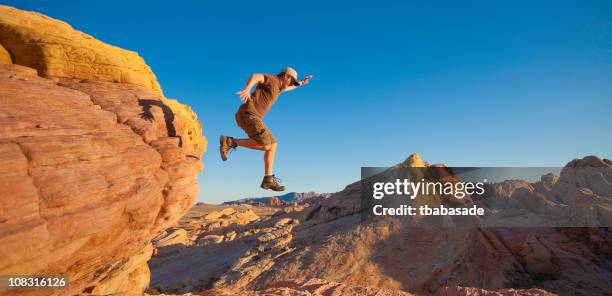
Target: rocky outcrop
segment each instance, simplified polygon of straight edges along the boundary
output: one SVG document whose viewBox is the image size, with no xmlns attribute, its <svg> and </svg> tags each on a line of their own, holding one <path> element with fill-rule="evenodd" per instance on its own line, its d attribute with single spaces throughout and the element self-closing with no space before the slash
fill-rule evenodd
<svg viewBox="0 0 612 296">
<path fill-rule="evenodd" d="M 539 181 L 532 183 L 522 180 L 509 180 L 487 186 L 489 196 L 477 202 L 500 211 L 495 215 L 490 215 L 485 218 L 486 223 L 493 222 L 489 225 L 510 226 L 516 226 L 581 227 L 609 227 L 612 223 L 612 161 L 591 156 L 581 159 L 577 159 L 570 162 L 562 169 L 559 177 L 550 173 L 541 177 Z"/>
<path fill-rule="evenodd" d="M 236 211 L 232 208 L 226 208 L 219 211 L 214 211 L 205 216 L 204 219 L 209 220 L 216 220 L 225 216 L 229 216 L 233 215 Z"/>
<path fill-rule="evenodd" d="M 137 53 L 119 48 L 102 42 L 89 35 L 75 30 L 68 24 L 35 12 L 28 12 L 5 6 L 0 6 L 0 40 L 4 48 L 10 53 L 13 63 L 37 69 L 40 75 L 47 76 L 98 80 L 133 84 L 161 92 L 161 88 L 154 74 Z"/>
<path fill-rule="evenodd" d="M 294 218 L 300 215 L 299 211 L 286 212 L 276 207 L 253 206 L 244 204 L 230 207 L 223 205 L 204 205 L 195 207 L 173 227 L 153 241 L 157 251 L 149 263 L 152 270 L 150 293 L 186 293 L 194 291 L 201 291 L 213 285 L 220 289 L 234 290 L 238 287 L 247 284 L 274 264 L 274 260 L 288 253 L 293 249 L 287 247 L 292 238 L 291 231 L 300 221 Z M 188 242 L 174 237 L 183 237 L 183 229 L 187 232 Z"/>
<path fill-rule="evenodd" d="M 106 44 L 73 29 L 67 24 L 36 13 L 0 6 L 0 43 L 10 54 L 12 64 L 0 62 L 0 186 L 0 274 L 44 275 L 65 274 L 70 280 L 69 290 L 55 292 L 66 294 L 139 294 L 148 286 L 149 274 L 147 262 L 153 251 L 150 240 L 175 222 L 193 205 L 198 193 L 196 175 L 202 169 L 201 156 L 207 146 L 199 122 L 189 107 L 164 97 L 150 69 L 137 54 Z M 51 294 L 51 290 L 30 291 L 30 295 Z"/>
<path fill-rule="evenodd" d="M 280 199 L 277 197 L 269 197 L 266 202 L 268 205 L 273 206 L 279 207 L 285 204 L 284 203 L 281 199 Z"/>
<path fill-rule="evenodd" d="M 292 234 L 292 230 L 295 224 L 291 218 L 288 221 L 280 220 L 271 227 L 262 229 L 261 233 L 256 236 L 255 243 L 251 249 L 246 251 L 243 256 L 227 271 L 217 280 L 212 285 L 216 287 L 230 287 L 234 289 L 240 289 L 246 286 L 256 278 L 273 266 L 276 259 L 292 252 L 295 248 L 288 247 L 293 238 Z"/>
<path fill-rule="evenodd" d="M 279 209 L 272 215 L 259 215 L 261 219 L 242 226 L 219 225 L 211 231 L 202 230 L 207 234 L 225 235 L 232 233 L 232 238 L 201 248 L 188 248 L 169 257 L 160 256 L 152 259 L 152 280 L 158 292 L 191 292 L 208 291 L 212 294 L 229 291 L 242 295 L 295 295 L 326 295 L 334 290 L 286 290 L 269 290 L 278 282 L 305 282 L 321 279 L 321 287 L 342 283 L 346 287 L 374 287 L 398 293 L 412 293 L 419 295 L 607 295 L 612 265 L 612 236 L 607 228 L 567 227 L 452 227 L 417 226 L 411 218 L 363 219 L 360 197 L 363 184 L 357 182 L 317 204 L 306 206 L 298 212 Z M 560 204 L 563 199 L 578 205 L 585 217 L 600 221 L 605 214 L 610 196 L 605 196 L 607 175 L 612 168 L 607 160 L 589 157 L 569 162 L 559 178 L 546 174 L 536 183 L 515 180 L 494 184 L 490 187 L 500 203 L 491 203 L 490 209 L 510 209 L 520 220 L 558 208 L 566 211 L 570 204 Z M 443 165 L 432 165 L 413 155 L 400 164 L 380 173 L 380 177 L 395 179 L 398 168 L 431 168 L 426 170 L 418 169 L 419 178 L 452 180 L 460 178 Z M 195 231 L 204 214 L 192 212 L 181 222 Z M 450 202 L 442 196 L 431 196 L 427 204 L 437 204 Z M 599 174 L 592 174 L 591 168 L 605 168 Z M 573 171 L 573 167 L 590 168 L 579 172 Z M 267 207 L 251 207 L 261 212 Z"/>
<path fill-rule="evenodd" d="M 360 218 L 360 184 L 356 183 L 335 194 L 323 205 L 314 209 L 294 231 L 291 246 L 296 250 L 276 261 L 274 266 L 251 283 L 251 287 L 263 287 L 280 278 L 306 278 L 311 275 L 343 283 L 402 289 L 417 294 L 429 294 L 441 292 L 445 286 L 459 285 L 478 288 L 485 295 L 484 290 L 494 291 L 491 295 L 510 287 L 537 287 L 547 293 L 605 295 L 609 282 L 612 235 L 604 228 L 452 228 L 414 228 L 408 219 L 383 219 L 365 224 Z M 557 207 L 566 208 L 568 204 L 555 203 L 553 199 L 590 204 L 584 207 L 586 217 L 608 217 L 610 195 L 605 195 L 612 185 L 608 176 L 612 168 L 608 160 L 587 157 L 568 163 L 557 182 L 553 176 L 544 176 L 539 184 L 503 184 L 497 187 L 508 199 L 508 206 L 531 214 L 535 211 L 545 212 Z M 413 156 L 398 166 L 417 167 L 430 165 Z M 598 199 L 581 196 L 592 186 L 597 187 Z M 564 186 L 566 192 L 554 198 L 544 192 L 561 192 L 556 186 Z M 590 168 L 576 173 L 572 167 Z M 591 168 L 601 168 L 595 174 Z"/>
</svg>

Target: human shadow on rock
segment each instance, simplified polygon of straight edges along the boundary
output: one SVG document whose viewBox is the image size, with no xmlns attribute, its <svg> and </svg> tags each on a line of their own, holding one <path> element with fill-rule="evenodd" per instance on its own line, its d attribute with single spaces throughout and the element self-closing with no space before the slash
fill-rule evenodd
<svg viewBox="0 0 612 296">
<path fill-rule="evenodd" d="M 153 113 L 151 112 L 151 108 L 155 106 L 160 108 L 164 115 L 164 120 L 166 125 L 167 133 L 167 137 L 175 137 L 179 139 L 179 147 L 182 147 L 183 143 L 182 137 L 177 134 L 174 124 L 174 120 L 175 116 L 171 108 L 166 105 L 162 101 L 154 99 L 140 99 L 138 100 L 140 107 L 141 105 L 143 109 L 140 117 L 145 120 L 151 122 L 155 120 Z"/>
</svg>

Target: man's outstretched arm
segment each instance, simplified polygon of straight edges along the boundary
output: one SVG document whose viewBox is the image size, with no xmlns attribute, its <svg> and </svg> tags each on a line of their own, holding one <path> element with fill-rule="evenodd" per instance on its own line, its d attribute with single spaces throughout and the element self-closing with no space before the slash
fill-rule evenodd
<svg viewBox="0 0 612 296">
<path fill-rule="evenodd" d="M 301 86 L 308 84 L 311 78 L 312 80 L 313 75 L 309 75 L 300 81 L 300 85 L 299 86 L 295 86 L 293 85 L 286 87 L 288 88 L 283 89 L 283 92 L 285 92 L 293 90 Z"/>
<path fill-rule="evenodd" d="M 244 103 L 251 99 L 251 90 L 255 85 L 259 83 L 263 83 L 265 78 L 263 74 L 255 73 L 257 74 L 252 74 L 247 81 L 246 85 L 243 90 L 240 91 L 236 93 Z"/>
</svg>

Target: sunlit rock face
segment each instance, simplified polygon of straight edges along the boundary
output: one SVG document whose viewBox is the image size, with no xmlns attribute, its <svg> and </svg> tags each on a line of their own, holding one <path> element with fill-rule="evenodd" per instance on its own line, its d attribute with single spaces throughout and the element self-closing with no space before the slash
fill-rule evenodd
<svg viewBox="0 0 612 296">
<path fill-rule="evenodd" d="M 151 70 L 137 54 L 104 43 L 73 29 L 67 24 L 36 13 L 0 5 L 0 251 L 0 274 L 66 275 L 69 279 L 69 290 L 55 291 L 60 294 L 141 294 L 149 282 L 148 261 L 153 251 L 150 240 L 181 217 L 194 203 L 198 193 L 196 175 L 202 168 L 201 156 L 207 147 L 201 126 L 191 109 L 175 100 L 165 98 Z M 29 294 L 54 294 L 52 290 L 40 290 Z"/>
<path fill-rule="evenodd" d="M 97 80 L 134 84 L 161 92 L 161 88 L 154 74 L 141 57 L 135 52 L 126 50 L 104 43 L 85 33 L 75 30 L 68 24 L 35 12 L 28 12 L 6 6 L 0 6 L 0 39 L 4 48 L 9 52 L 13 63 L 37 69 L 40 75 L 50 76 Z"/>
</svg>

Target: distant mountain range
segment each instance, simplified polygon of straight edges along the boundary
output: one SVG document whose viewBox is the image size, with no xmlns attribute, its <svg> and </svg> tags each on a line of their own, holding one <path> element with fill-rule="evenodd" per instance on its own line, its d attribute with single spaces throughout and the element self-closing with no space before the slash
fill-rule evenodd
<svg viewBox="0 0 612 296">
<path fill-rule="evenodd" d="M 282 202 L 288 203 L 295 202 L 300 203 L 314 198 L 325 197 L 331 195 L 328 193 L 304 192 L 302 193 L 295 192 L 291 192 L 286 194 L 276 196 L 260 197 L 249 197 L 232 201 L 223 202 L 223 205 L 251 204 L 259 203 L 270 204 L 272 200 L 276 201 L 278 200 Z"/>
</svg>

